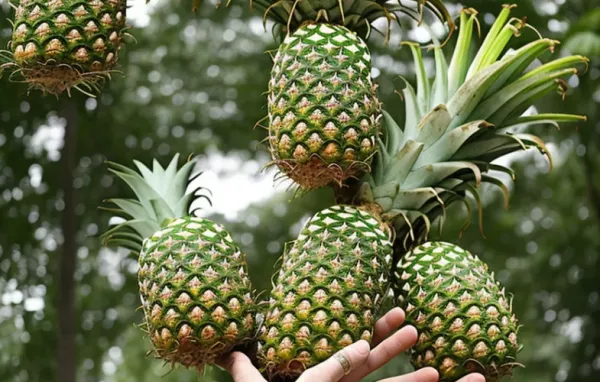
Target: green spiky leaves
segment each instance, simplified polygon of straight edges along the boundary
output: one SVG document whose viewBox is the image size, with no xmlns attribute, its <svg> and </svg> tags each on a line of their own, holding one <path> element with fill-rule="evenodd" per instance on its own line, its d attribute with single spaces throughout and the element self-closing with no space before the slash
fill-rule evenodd
<svg viewBox="0 0 600 382">
<path fill-rule="evenodd" d="M 140 173 L 116 163 L 108 162 L 109 170 L 123 180 L 135 193 L 137 199 L 111 199 L 107 202 L 114 204 L 117 208 L 102 208 L 128 220 L 115 226 L 106 232 L 103 236 L 105 244 L 112 244 L 124 247 L 139 253 L 143 239 L 151 236 L 158 231 L 172 219 L 183 217 L 189 214 L 192 202 L 198 197 L 209 199 L 204 195 L 197 195 L 204 188 L 199 186 L 194 189 L 188 190 L 188 185 L 202 174 L 201 172 L 191 177 L 196 161 L 189 161 L 178 170 L 179 154 L 176 154 L 166 168 L 162 167 L 158 161 L 154 160 L 152 170 L 140 162 L 133 161 Z"/>
<path fill-rule="evenodd" d="M 511 170 L 491 163 L 496 159 L 510 153 L 534 147 L 549 157 L 549 153 L 543 141 L 535 136 L 518 132 L 521 128 L 533 125 L 583 121 L 586 117 L 566 114 L 523 115 L 535 102 L 549 93 L 558 92 L 564 96 L 566 89 L 566 79 L 577 74 L 579 68 L 586 68 L 588 60 L 581 56 L 571 56 L 557 59 L 530 69 L 545 53 L 553 51 L 558 41 L 541 38 L 513 51 L 506 49 L 511 40 L 520 36 L 520 32 L 526 25 L 521 19 L 510 18 L 511 6 L 505 6 L 473 60 L 467 57 L 473 39 L 476 12 L 469 8 L 462 12 L 458 41 L 451 62 L 447 63 L 441 47 L 434 46 L 436 74 L 433 83 L 427 77 L 421 51 L 416 44 L 408 44 L 413 54 L 417 79 L 416 91 L 409 83 L 402 92 L 406 111 L 405 124 L 401 127 L 384 111 L 385 141 L 379 141 L 380 150 L 374 161 L 374 168 L 363 187 L 363 198 L 371 199 L 380 204 L 397 229 L 398 237 L 406 247 L 421 242 L 427 237 L 432 221 L 444 215 L 445 207 L 458 200 L 466 204 L 465 197 L 470 194 L 478 203 L 481 218 L 479 184 L 486 183 L 497 185 L 508 198 L 508 190 L 493 174 L 498 171 L 512 174 Z"/>
<path fill-rule="evenodd" d="M 362 37 L 368 38 L 372 31 L 372 23 L 378 19 L 386 19 L 389 27 L 392 22 L 397 22 L 399 14 L 407 15 L 415 20 L 422 20 L 425 8 L 430 9 L 437 17 L 446 22 L 450 27 L 454 28 L 453 20 L 441 0 L 413 0 L 418 4 L 412 7 L 404 5 L 401 1 L 371 0 L 348 1 L 334 0 L 325 1 L 313 0 L 252 0 L 251 4 L 260 10 L 264 12 L 264 20 L 270 19 L 276 23 L 273 35 L 283 35 L 292 33 L 307 21 L 342 25 L 354 31 Z"/>
<path fill-rule="evenodd" d="M 450 29 L 454 30 L 454 22 L 442 0 L 413 0 L 414 6 L 404 5 L 402 1 L 373 0 L 358 0 L 354 1 L 336 0 L 250 0 L 250 6 L 263 12 L 263 19 L 265 26 L 268 19 L 274 21 L 273 36 L 283 38 L 287 35 L 293 33 L 306 22 L 312 22 L 342 25 L 355 32 L 365 39 L 369 37 L 373 31 L 372 24 L 376 19 L 386 19 L 388 23 L 387 33 L 385 34 L 387 42 L 392 22 L 399 22 L 399 15 L 405 15 L 417 21 L 422 21 L 425 9 L 429 9 L 435 16 L 449 25 Z M 194 11 L 202 0 L 194 0 Z M 228 0 L 224 3 L 227 7 L 232 1 Z"/>
</svg>

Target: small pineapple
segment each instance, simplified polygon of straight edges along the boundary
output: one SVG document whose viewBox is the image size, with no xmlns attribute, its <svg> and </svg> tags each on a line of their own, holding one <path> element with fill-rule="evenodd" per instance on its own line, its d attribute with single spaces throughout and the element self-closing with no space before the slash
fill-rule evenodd
<svg viewBox="0 0 600 382">
<path fill-rule="evenodd" d="M 165 169 L 155 160 L 152 171 L 139 162 L 134 161 L 142 175 L 126 167 L 110 162 L 110 170 L 126 182 L 134 191 L 138 199 L 113 199 L 109 201 L 119 208 L 109 210 L 130 219 L 105 232 L 104 238 L 106 243 L 122 246 L 140 253 L 138 279 L 146 330 L 154 346 L 157 357 L 171 363 L 177 363 L 201 369 L 205 364 L 209 364 L 251 338 L 255 332 L 254 314 L 256 310 L 245 257 L 224 227 L 209 220 L 187 215 L 198 189 L 186 192 L 187 187 L 197 176 L 190 178 L 195 162 L 191 161 L 177 170 L 178 154 Z"/>
<path fill-rule="evenodd" d="M 14 26 L 10 48 L 12 56 L 11 63 L 3 66 L 16 68 L 14 73 L 19 75 L 34 89 L 38 89 L 45 93 L 57 95 L 75 88 L 86 93 L 98 91 L 102 82 L 107 78 L 116 65 L 118 52 L 123 44 L 123 32 L 126 25 L 126 0 L 20 0 L 15 11 Z"/>
<path fill-rule="evenodd" d="M 376 137 L 381 116 L 380 103 L 376 95 L 376 87 L 371 78 L 371 57 L 365 42 L 344 26 L 321 24 L 306 24 L 285 39 L 275 57 L 269 88 L 269 134 L 270 150 L 276 163 L 281 170 L 305 189 L 319 188 L 333 182 L 340 182 L 347 178 L 362 175 L 376 150 Z"/>
<path fill-rule="evenodd" d="M 419 333 L 418 343 L 412 350 L 411 362 L 415 368 L 434 367 L 440 372 L 440 382 L 453 382 L 472 372 L 480 372 L 486 377 L 486 381 L 498 381 L 503 377 L 511 374 L 514 367 L 520 365 L 516 363 L 516 356 L 521 346 L 517 341 L 518 324 L 504 290 L 494 279 L 494 275 L 489 273 L 485 264 L 476 256 L 455 245 L 441 242 L 429 242 L 415 248 L 405 255 L 396 268 L 398 303 L 406 312 L 406 323 L 415 326 Z"/>
<path fill-rule="evenodd" d="M 253 2 L 265 11 L 265 17 L 271 18 L 276 24 L 276 30 L 286 36 L 275 55 L 268 92 L 268 111 L 269 143 L 273 161 L 283 173 L 297 183 L 302 189 L 307 190 L 332 184 L 339 184 L 346 179 L 359 177 L 368 169 L 377 147 L 376 143 L 381 117 L 381 106 L 376 94 L 376 86 L 371 79 L 371 55 L 363 38 L 368 38 L 372 22 L 378 18 L 396 19 L 396 13 L 403 12 L 417 18 L 425 4 L 451 23 L 451 19 L 440 1 L 418 0 L 418 11 L 387 1 L 352 1 L 327 2 L 312 0 L 298 2 L 293 0 Z"/>
<path fill-rule="evenodd" d="M 268 377 L 296 377 L 305 370 L 332 356 L 336 351 L 361 339 L 370 341 L 381 301 L 388 291 L 388 276 L 392 254 L 392 245 L 388 228 L 367 211 L 348 206 L 334 206 L 316 214 L 307 222 L 297 239 L 284 255 L 282 265 L 271 295 L 268 312 L 261 330 L 259 358 Z"/>
</svg>

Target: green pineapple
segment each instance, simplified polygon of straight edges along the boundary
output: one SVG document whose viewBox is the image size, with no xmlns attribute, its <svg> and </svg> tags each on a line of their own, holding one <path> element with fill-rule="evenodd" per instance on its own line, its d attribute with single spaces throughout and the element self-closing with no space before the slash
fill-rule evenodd
<svg viewBox="0 0 600 382">
<path fill-rule="evenodd" d="M 295 377 L 306 369 L 332 356 L 336 351 L 361 339 L 370 341 L 374 324 L 381 301 L 388 291 L 388 278 L 392 249 L 388 227 L 379 221 L 369 212 L 349 206 L 333 206 L 314 215 L 306 224 L 285 255 L 271 295 L 268 312 L 261 330 L 259 358 L 268 377 Z"/>
<path fill-rule="evenodd" d="M 107 231 L 104 237 L 107 244 L 115 244 L 140 253 L 138 280 L 145 322 L 144 326 L 154 346 L 156 356 L 167 362 L 202 368 L 251 338 L 255 332 L 254 316 L 256 310 L 245 257 L 224 227 L 209 220 L 189 215 L 190 206 L 200 188 L 186 192 L 187 187 L 199 174 L 190 178 L 195 162 L 191 161 L 177 170 L 178 154 L 165 169 L 155 160 L 152 171 L 139 162 L 134 161 L 141 174 L 126 167 L 113 163 L 109 163 L 111 171 L 125 181 L 135 192 L 137 199 L 110 199 L 119 209 L 108 209 L 129 219 Z"/>
<path fill-rule="evenodd" d="M 20 0 L 15 11 L 12 39 L 9 45 L 12 57 L 9 64 L 5 64 L 4 68 L 11 67 L 15 68 L 14 74 L 20 75 L 31 88 L 40 90 L 46 93 L 57 95 L 75 88 L 86 93 L 98 91 L 102 82 L 109 77 L 117 62 L 118 52 L 123 44 L 123 32 L 126 26 L 126 0 Z"/>
<path fill-rule="evenodd" d="M 281 170 L 305 189 L 317 188 L 363 174 L 376 150 L 375 140 L 381 116 L 380 103 L 376 95 L 376 88 L 371 78 L 371 56 L 365 43 L 354 33 L 342 26 L 322 24 L 307 24 L 286 38 L 275 57 L 269 88 L 269 132 L 270 150 L 275 161 Z"/>
<path fill-rule="evenodd" d="M 493 273 L 488 273 L 487 266 L 476 256 L 455 245 L 441 242 L 424 243 L 413 249 L 402 258 L 397 267 L 397 291 L 399 304 L 406 312 L 406 321 L 416 327 L 419 333 L 418 343 L 411 351 L 411 361 L 415 368 L 433 367 L 440 371 L 440 382 L 455 381 L 471 372 L 479 372 L 485 375 L 487 381 L 499 381 L 503 376 L 511 375 L 513 367 L 521 365 L 516 363 L 516 356 L 521 347 L 517 338 L 518 327 L 516 318 L 512 312 L 511 301 L 506 297 L 504 289 L 494 279 Z"/>
<path fill-rule="evenodd" d="M 305 190 L 321 187 L 331 183 L 339 184 L 346 179 L 359 177 L 368 169 L 377 147 L 376 143 L 381 117 L 381 106 L 376 94 L 376 87 L 371 78 L 371 56 L 363 38 L 368 38 L 373 20 L 381 18 L 395 21 L 397 13 L 406 13 L 418 20 L 425 4 L 452 23 L 441 1 L 418 0 L 417 11 L 389 1 L 328 1 L 308 0 L 300 2 L 289 0 L 280 1 L 262 0 L 253 1 L 254 5 L 265 10 L 265 18 L 269 17 L 276 23 L 275 32 L 286 36 L 275 55 L 269 84 L 268 103 L 269 146 L 273 161 L 283 173 Z"/>
<path fill-rule="evenodd" d="M 509 19 L 512 6 L 505 6 L 473 59 L 468 58 L 476 16 L 476 10 L 467 9 L 462 12 L 458 41 L 450 65 L 446 61 L 440 46 L 434 47 L 435 63 L 435 82 L 427 78 L 421 51 L 416 44 L 408 44 L 414 56 L 417 79 L 417 92 L 409 83 L 403 91 L 406 113 L 402 128 L 384 111 L 385 139 L 379 141 L 380 148 L 374 161 L 373 172 L 365 176 L 363 182 L 338 191 L 338 199 L 344 201 L 356 200 L 357 204 L 374 203 L 380 206 L 383 220 L 391 224 L 396 232 L 395 259 L 406 272 L 393 286 L 396 295 L 402 296 L 401 305 L 413 304 L 406 323 L 416 325 L 422 331 L 414 358 L 415 367 L 431 365 L 439 369 L 443 381 L 455 381 L 460 374 L 475 370 L 483 372 L 491 382 L 511 372 L 518 346 L 516 338 L 516 321 L 505 304 L 506 300 L 481 261 L 456 249 L 445 252 L 434 265 L 442 246 L 435 244 L 417 248 L 401 259 L 405 252 L 426 241 L 433 222 L 441 217 L 441 228 L 446 207 L 455 202 L 461 202 L 470 208 L 466 198 L 472 194 L 481 210 L 479 184 L 488 183 L 500 187 L 508 201 L 508 190 L 494 174 L 501 172 L 512 174 L 512 170 L 491 162 L 507 154 L 533 147 L 550 156 L 541 138 L 521 132 L 526 126 L 584 121 L 585 117 L 566 114 L 523 115 L 539 98 L 556 91 L 565 96 L 567 79 L 578 73 L 577 66 L 586 67 L 588 60 L 580 56 L 566 56 L 532 68 L 534 62 L 557 45 L 557 41 L 541 38 L 513 51 L 505 52 L 506 47 L 525 25 L 521 19 Z M 461 309 L 457 316 L 443 313 L 454 296 L 455 287 L 474 302 L 467 306 L 458 301 L 451 302 Z M 471 320 L 480 320 L 482 333 L 468 333 L 472 329 Z M 469 292 L 482 290 L 489 294 L 489 300 Z M 492 305 L 499 311 L 499 317 L 492 317 L 488 311 Z M 416 271 L 429 272 L 431 267 L 436 276 L 432 278 Z M 448 337 L 430 337 L 438 329 Z M 465 357 L 472 357 L 478 362 L 460 363 Z M 469 276 L 453 278 L 452 272 Z M 502 322 L 508 316 L 509 323 Z"/>
</svg>

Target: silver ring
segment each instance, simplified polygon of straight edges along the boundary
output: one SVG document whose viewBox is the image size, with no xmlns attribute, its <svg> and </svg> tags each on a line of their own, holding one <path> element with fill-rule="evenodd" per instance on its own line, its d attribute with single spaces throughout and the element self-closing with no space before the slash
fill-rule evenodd
<svg viewBox="0 0 600 382">
<path fill-rule="evenodd" d="M 337 360 L 342 367 L 344 372 L 344 375 L 348 375 L 350 373 L 351 369 L 351 363 L 349 359 L 343 354 L 343 350 L 336 353 L 333 356 L 335 360 Z"/>
</svg>

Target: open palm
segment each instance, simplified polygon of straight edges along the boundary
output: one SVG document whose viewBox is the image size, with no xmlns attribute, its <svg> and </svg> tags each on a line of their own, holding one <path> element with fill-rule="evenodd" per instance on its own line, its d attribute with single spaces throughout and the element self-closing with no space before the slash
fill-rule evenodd
<svg viewBox="0 0 600 382">
<path fill-rule="evenodd" d="M 384 365 L 399 354 L 413 346 L 417 340 L 417 330 L 411 326 L 406 326 L 401 329 L 397 330 L 404 322 L 405 315 L 401 308 L 395 308 L 389 312 L 376 323 L 372 347 L 365 341 L 361 340 L 341 350 L 350 363 L 351 367 L 350 371 L 346 376 L 340 362 L 333 357 L 314 367 L 307 370 L 299 377 L 298 382 L 309 382 L 313 381 L 328 382 L 358 382 Z M 221 362 L 221 366 L 225 368 L 233 377 L 235 382 L 267 382 L 246 355 L 240 352 L 234 352 Z M 439 379 L 437 371 L 432 368 L 424 368 L 412 373 L 385 379 L 378 382 L 435 382 Z M 457 382 L 485 382 L 485 378 L 479 374 L 470 374 Z"/>
</svg>

